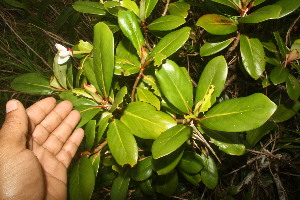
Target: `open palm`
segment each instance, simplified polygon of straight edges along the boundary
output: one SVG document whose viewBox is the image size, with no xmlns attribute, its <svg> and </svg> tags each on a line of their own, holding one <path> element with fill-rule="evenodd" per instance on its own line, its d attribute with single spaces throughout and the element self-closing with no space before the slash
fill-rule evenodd
<svg viewBox="0 0 300 200">
<path fill-rule="evenodd" d="M 55 98 L 46 98 L 34 104 L 25 111 L 22 105 L 19 102 L 18 112 L 25 112 L 18 118 L 7 118 L 0 132 L 0 142 L 3 146 L 0 151 L 0 177 L 2 173 L 6 176 L 0 178 L 0 199 L 53 199 L 62 200 L 67 198 L 67 169 L 83 137 L 83 129 L 73 130 L 80 119 L 79 111 L 72 111 L 72 104 L 66 100 L 56 105 Z M 12 123 L 16 123 L 16 119 L 18 121 L 15 125 L 16 129 L 20 126 L 17 130 L 13 130 Z"/>
</svg>

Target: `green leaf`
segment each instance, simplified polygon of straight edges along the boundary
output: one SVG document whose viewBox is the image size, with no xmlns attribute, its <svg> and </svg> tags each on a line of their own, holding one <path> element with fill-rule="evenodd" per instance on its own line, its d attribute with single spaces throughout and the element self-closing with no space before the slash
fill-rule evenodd
<svg viewBox="0 0 300 200">
<path fill-rule="evenodd" d="M 52 89 L 49 84 L 50 81 L 43 77 L 38 74 L 34 73 L 28 73 L 19 76 L 12 81 L 11 85 L 13 89 L 18 91 L 32 94 L 43 95 L 49 95 L 53 92 Z"/>
<path fill-rule="evenodd" d="M 159 176 L 160 175 L 166 174 L 172 171 L 178 164 L 182 157 L 184 150 L 184 145 L 181 146 L 181 147 L 177 149 L 173 152 L 161 158 L 152 160 L 152 164 L 153 170 L 155 170 Z"/>
<path fill-rule="evenodd" d="M 120 121 L 116 119 L 114 121 L 110 123 L 108 128 L 107 135 L 108 145 L 113 156 L 119 165 L 122 165 L 129 164 L 133 166 L 137 163 L 138 153 L 138 149 L 137 144 L 134 137 L 129 129 Z"/>
<path fill-rule="evenodd" d="M 160 102 L 158 98 L 151 92 L 148 90 L 141 88 L 137 88 L 137 94 L 139 101 L 149 103 L 157 108 L 157 110 L 160 110 Z"/>
<path fill-rule="evenodd" d="M 69 188 L 68 186 L 70 196 L 70 200 L 89 200 L 92 194 L 94 188 L 95 182 L 95 175 L 93 167 L 89 159 L 85 157 L 81 157 L 79 161 L 75 164 L 70 174 Z"/>
<path fill-rule="evenodd" d="M 211 142 L 215 144 L 215 145 L 219 147 L 220 150 L 225 152 L 226 153 L 230 155 L 243 155 L 245 152 L 245 146 L 242 144 L 235 144 L 227 143 L 213 139 L 211 137 Z"/>
<path fill-rule="evenodd" d="M 289 1 L 285 0 L 281 0 L 277 2 L 273 5 L 278 5 L 282 7 L 282 9 L 280 13 L 279 18 L 283 17 L 295 11 L 300 5 L 300 1 L 295 0 Z"/>
<path fill-rule="evenodd" d="M 211 0 L 213 1 L 221 4 L 226 5 L 233 8 L 237 10 L 239 10 L 240 7 L 241 9 L 241 1 L 239 0 Z"/>
<path fill-rule="evenodd" d="M 121 6 L 120 2 L 116 1 L 106 1 L 105 3 L 104 1 L 104 6 L 105 10 L 106 10 L 111 14 L 117 17 L 118 16 L 118 12 L 121 10 L 124 10 Z"/>
<path fill-rule="evenodd" d="M 94 46 L 90 43 L 86 41 L 80 40 L 78 44 L 78 49 L 81 51 L 92 51 L 93 47 Z"/>
<path fill-rule="evenodd" d="M 279 48 L 279 50 L 283 58 L 284 57 L 285 59 L 286 55 L 286 54 L 290 53 L 289 52 L 286 45 L 282 39 L 279 33 L 280 32 L 273 32 L 275 39 Z"/>
<path fill-rule="evenodd" d="M 83 65 L 84 74 L 90 83 L 91 84 L 95 87 L 98 93 L 102 96 L 103 96 L 103 94 L 98 85 L 95 73 L 93 61 L 93 58 L 88 57 L 84 60 Z"/>
<path fill-rule="evenodd" d="M 91 120 L 86 124 L 85 129 L 85 146 L 86 150 L 90 151 L 93 146 L 95 137 L 95 130 L 96 124 L 96 120 Z"/>
<path fill-rule="evenodd" d="M 201 155 L 202 163 L 204 166 L 204 167 L 201 171 L 201 178 L 204 184 L 210 189 L 214 189 L 216 186 L 218 182 L 218 172 L 217 167 L 214 161 L 211 156 L 206 156 L 204 153 Z"/>
<path fill-rule="evenodd" d="M 114 68 L 114 38 L 112 33 L 109 28 L 105 23 L 101 22 L 100 22 L 95 25 L 94 30 L 94 48 L 93 52 L 94 60 L 93 64 L 97 82 L 100 90 L 105 97 L 109 96 L 110 91 L 113 74 Z"/>
<path fill-rule="evenodd" d="M 232 133 L 217 131 L 205 128 L 206 127 L 201 127 L 205 134 L 209 136 L 211 140 L 211 142 L 218 146 L 220 150 L 228 154 L 233 155 L 243 155 L 245 152 L 245 145 L 244 147 L 245 141 L 243 137 L 240 133 Z"/>
<path fill-rule="evenodd" d="M 148 16 L 149 16 L 156 5 L 158 1 L 159 0 L 141 0 L 140 3 L 140 13 L 139 15 L 140 19 L 144 22 Z"/>
<path fill-rule="evenodd" d="M 185 179 L 192 184 L 196 186 L 199 186 L 199 182 L 201 181 L 201 176 L 198 172 L 198 174 L 189 174 L 182 170 L 179 170 Z"/>
<path fill-rule="evenodd" d="M 237 24 L 231 19 L 227 17 L 221 15 L 215 14 L 206 14 L 199 18 L 196 24 L 197 26 L 201 26 L 203 28 L 208 32 L 215 35 L 226 35 L 234 32 L 237 31 Z"/>
<path fill-rule="evenodd" d="M 244 66 L 249 75 L 256 80 L 257 79 L 261 76 L 265 69 L 266 60 L 265 59 L 265 55 L 263 47 L 261 43 L 258 38 L 253 38 L 251 39 L 244 35 L 241 35 L 240 44 L 240 48 L 242 60 Z"/>
<path fill-rule="evenodd" d="M 138 73 L 140 71 L 140 67 L 137 66 L 130 62 L 129 60 L 116 57 L 115 62 L 115 69 L 114 74 L 117 75 L 130 76 L 130 75 Z"/>
<path fill-rule="evenodd" d="M 296 111 L 292 109 L 287 108 L 287 107 L 282 104 L 280 104 L 277 108 L 277 109 L 273 115 L 272 116 L 272 120 L 275 122 L 283 122 L 288 120 L 294 116 L 296 115 Z"/>
<path fill-rule="evenodd" d="M 123 102 L 123 99 L 127 93 L 127 87 L 125 86 L 123 86 L 118 92 L 115 98 L 111 108 L 110 111 L 111 112 L 113 112 L 118 106 L 120 104 Z"/>
<path fill-rule="evenodd" d="M 139 102 L 134 102 L 129 104 L 125 110 L 123 116 L 122 114 L 121 120 L 131 131 L 135 135 L 141 138 L 146 139 L 156 139 L 161 133 L 170 128 L 176 125 L 176 121 L 170 116 L 164 112 L 156 111 L 156 108 L 147 103 Z"/>
<path fill-rule="evenodd" d="M 205 56 L 209 56 L 217 53 L 221 51 L 231 44 L 231 43 L 234 39 L 235 38 L 231 38 L 227 40 L 221 42 L 213 43 L 206 42 L 200 49 L 200 54 L 202 57 Z"/>
<path fill-rule="evenodd" d="M 76 11 L 89 14 L 104 15 L 106 14 L 106 11 L 104 9 L 104 5 L 98 2 L 79 1 L 75 1 L 72 6 Z"/>
<path fill-rule="evenodd" d="M 170 60 L 166 60 L 166 61 L 156 73 L 156 76 L 158 80 L 161 89 L 164 95 L 170 103 L 171 103 L 177 108 L 184 113 L 188 113 L 191 111 L 193 104 L 193 88 L 191 80 L 181 68 L 174 62 Z"/>
<path fill-rule="evenodd" d="M 179 168 L 186 173 L 191 174 L 195 174 L 199 172 L 204 167 L 201 161 L 202 160 L 200 155 L 194 152 L 189 151 L 185 151 L 178 165 Z"/>
<path fill-rule="evenodd" d="M 277 127 L 275 123 L 270 121 L 267 121 L 267 122 L 258 128 L 250 131 L 247 131 L 246 139 L 251 146 L 253 147 L 262 137 L 266 135 L 272 130 L 276 129 Z M 276 113 L 280 106 L 279 106 L 276 111 L 272 117 L 273 120 L 273 117 Z"/>
<path fill-rule="evenodd" d="M 300 93 L 300 83 L 298 81 L 293 75 L 289 74 L 288 77 L 287 81 L 286 82 L 286 86 L 287 92 L 289 96 L 292 100 L 296 100 L 295 101 L 299 99 Z"/>
<path fill-rule="evenodd" d="M 66 100 L 70 101 L 73 105 L 74 107 L 81 106 L 97 106 L 98 104 L 94 101 L 92 100 L 78 95 L 78 96 L 72 91 L 74 90 L 68 90 L 61 92 L 59 95 L 60 98 Z"/>
<path fill-rule="evenodd" d="M 99 143 L 109 123 L 108 124 L 109 120 L 114 116 L 109 112 L 103 112 L 99 121 L 97 125 L 99 128 L 98 127 L 97 138 L 97 143 Z"/>
<path fill-rule="evenodd" d="M 125 0 L 121 1 L 121 6 L 127 8 L 127 9 L 133 11 L 138 17 L 139 15 L 139 13 L 140 11 L 135 1 L 129 0 Z"/>
<path fill-rule="evenodd" d="M 58 81 L 61 86 L 65 89 L 67 89 L 67 69 L 72 66 L 70 66 L 70 62 L 69 59 L 66 63 L 62 64 L 58 64 L 58 62 L 59 54 L 57 53 L 54 59 L 53 65 L 53 69 L 54 75 Z"/>
<path fill-rule="evenodd" d="M 89 157 L 89 159 L 93 167 L 95 175 L 95 177 L 97 177 L 100 161 L 100 152 L 99 152 L 95 154 L 93 154 L 93 155 Z"/>
<path fill-rule="evenodd" d="M 158 176 L 156 184 L 156 188 L 157 192 L 163 194 L 167 196 L 170 196 L 174 194 L 177 188 L 178 182 L 178 177 L 176 172 L 172 172 L 174 173 L 165 174 L 167 175 Z"/>
<path fill-rule="evenodd" d="M 277 66 L 279 67 L 275 67 L 271 72 L 270 75 L 270 79 L 273 83 L 275 85 L 280 84 L 284 82 L 288 79 L 289 72 L 288 69 L 285 68 L 281 66 Z"/>
<path fill-rule="evenodd" d="M 276 109 L 276 105 L 271 101 L 265 95 L 258 93 L 245 97 L 227 100 L 217 105 L 210 109 L 200 121 L 203 125 L 210 129 L 215 130 L 229 132 L 239 132 L 251 130 L 257 128 L 265 123 L 269 119 Z"/>
<path fill-rule="evenodd" d="M 172 32 L 163 37 L 157 44 L 153 49 L 149 56 L 148 55 L 148 60 L 151 58 L 155 57 L 156 54 L 160 54 L 159 53 L 168 57 L 174 53 L 182 46 L 183 46 L 189 37 L 190 31 L 191 29 L 188 27 L 184 27 L 180 29 Z"/>
<path fill-rule="evenodd" d="M 262 42 L 262 43 L 264 47 L 265 48 L 271 52 L 278 53 L 277 47 L 276 46 L 273 42 L 269 41 L 270 42 Z"/>
<path fill-rule="evenodd" d="M 215 86 L 214 91 L 211 97 L 211 102 L 212 106 L 216 101 L 216 97 L 217 99 L 223 90 L 225 82 L 227 77 L 228 69 L 226 61 L 224 57 L 223 56 L 219 56 L 209 61 L 209 62 L 204 69 L 199 80 L 198 86 L 197 86 L 195 102 L 198 102 L 204 99 L 205 96 L 208 92 L 211 87 L 211 85 Z"/>
<path fill-rule="evenodd" d="M 152 156 L 150 156 L 138 162 L 137 166 L 136 167 L 132 169 L 131 176 L 135 181 L 143 181 L 151 177 L 152 173 Z"/>
<path fill-rule="evenodd" d="M 79 111 L 81 116 L 81 119 L 79 123 L 76 128 L 79 128 L 86 124 L 86 123 L 92 119 L 95 115 L 101 111 L 102 111 L 102 109 L 98 107 L 84 106 L 79 106 L 74 108 Z"/>
<path fill-rule="evenodd" d="M 165 15 L 167 16 L 163 16 L 153 21 L 148 25 L 148 29 L 154 31 L 165 31 L 174 29 L 185 23 L 185 21 L 184 17 L 180 16 L 172 15 Z"/>
<path fill-rule="evenodd" d="M 185 19 L 188 15 L 188 10 L 190 9 L 190 5 L 189 4 L 185 2 L 180 2 L 179 1 L 169 4 L 168 11 L 171 15 L 175 15 L 184 17 Z"/>
<path fill-rule="evenodd" d="M 181 124 L 179 124 L 167 130 L 160 135 L 154 142 L 152 146 L 152 154 L 154 159 L 157 159 L 165 156 L 173 152 L 177 149 L 190 137 L 191 133 L 191 131 L 189 127 Z"/>
<path fill-rule="evenodd" d="M 139 26 L 136 15 L 131 11 L 119 11 L 118 16 L 118 21 L 121 29 L 125 36 L 130 40 L 137 51 L 138 56 L 141 56 L 141 50 L 144 45 L 145 47 L 145 41 Z"/>
<path fill-rule="evenodd" d="M 148 179 L 148 180 L 141 182 L 139 185 L 143 193 L 144 193 L 149 196 L 155 196 L 156 192 L 154 192 L 154 187 L 153 189 L 151 182 L 152 184 L 152 179 Z"/>
<path fill-rule="evenodd" d="M 110 196 L 111 200 L 125 200 L 127 195 L 128 188 L 130 180 L 130 170 L 125 170 L 124 172 L 120 173 L 116 179 L 114 181 L 111 189 Z"/>
<path fill-rule="evenodd" d="M 270 5 L 260 8 L 254 12 L 249 15 L 245 17 L 240 18 L 239 21 L 239 22 L 244 23 L 258 23 L 267 20 L 272 19 L 276 19 L 279 17 L 282 7 L 277 5 Z"/>
</svg>

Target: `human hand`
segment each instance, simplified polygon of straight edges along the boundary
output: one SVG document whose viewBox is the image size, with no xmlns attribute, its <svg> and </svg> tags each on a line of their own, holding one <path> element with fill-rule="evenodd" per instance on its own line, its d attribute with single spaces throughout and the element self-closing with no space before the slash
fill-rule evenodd
<svg viewBox="0 0 300 200">
<path fill-rule="evenodd" d="M 82 129 L 73 130 L 80 119 L 79 111 L 72 110 L 72 104 L 66 100 L 56 105 L 55 99 L 50 97 L 42 100 L 34 104 L 26 110 L 20 102 L 12 100 L 7 103 L 7 112 L 6 119 L 0 131 L 0 199 L 57 199 L 62 200 L 67 198 L 67 169 L 79 146 L 83 138 L 84 134 Z"/>
</svg>

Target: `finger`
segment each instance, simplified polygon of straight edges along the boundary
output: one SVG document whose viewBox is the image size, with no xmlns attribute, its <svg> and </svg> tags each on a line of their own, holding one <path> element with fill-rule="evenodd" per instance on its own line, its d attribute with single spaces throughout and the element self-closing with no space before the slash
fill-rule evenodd
<svg viewBox="0 0 300 200">
<path fill-rule="evenodd" d="M 67 169 L 76 152 L 84 136 L 84 132 L 83 129 L 79 128 L 80 129 L 75 130 L 73 134 L 70 137 L 62 148 L 60 152 L 56 156 L 59 161 L 64 164 L 64 165 Z"/>
<path fill-rule="evenodd" d="M 55 155 L 60 151 L 62 147 L 66 142 L 72 133 L 74 129 L 78 123 L 80 119 L 80 114 L 77 110 L 73 110 L 66 118 L 49 136 L 42 146 L 47 149 Z"/>
<path fill-rule="evenodd" d="M 44 120 L 40 122 L 41 123 L 37 125 L 32 135 L 34 140 L 38 142 L 41 145 L 45 142 L 48 137 L 50 133 L 52 133 L 54 129 L 58 127 L 64 119 L 68 116 L 71 111 L 73 106 L 72 106 L 71 102 L 67 101 L 63 101 L 57 105 L 56 106 L 45 118 Z"/>
<path fill-rule="evenodd" d="M 22 103 L 18 101 L 13 99 L 13 100 L 8 101 L 6 105 L 6 117 L 2 127 L 0 131 L 0 142 L 1 140 L 3 145 L 9 144 L 7 145 L 16 145 L 21 146 L 25 148 L 26 141 L 26 137 L 28 130 L 28 118 L 25 109 L 22 104 Z"/>
<path fill-rule="evenodd" d="M 33 105 L 26 109 L 26 111 L 30 121 L 30 132 L 34 132 L 33 131 L 38 124 L 43 120 L 44 120 L 47 115 L 53 110 L 56 105 L 56 100 L 52 97 L 48 97 L 33 104 Z"/>
</svg>

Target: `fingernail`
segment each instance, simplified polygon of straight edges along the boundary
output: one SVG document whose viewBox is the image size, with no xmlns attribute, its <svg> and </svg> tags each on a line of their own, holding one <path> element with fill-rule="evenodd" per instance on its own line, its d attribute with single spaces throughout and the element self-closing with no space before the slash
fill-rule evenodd
<svg viewBox="0 0 300 200">
<path fill-rule="evenodd" d="M 18 104 L 17 100 L 13 100 L 15 99 L 8 101 L 6 105 L 6 113 L 8 113 L 17 109 L 18 109 Z"/>
</svg>

